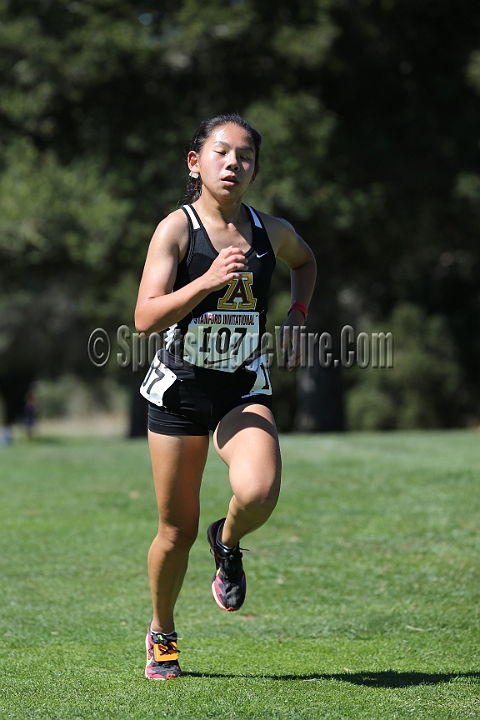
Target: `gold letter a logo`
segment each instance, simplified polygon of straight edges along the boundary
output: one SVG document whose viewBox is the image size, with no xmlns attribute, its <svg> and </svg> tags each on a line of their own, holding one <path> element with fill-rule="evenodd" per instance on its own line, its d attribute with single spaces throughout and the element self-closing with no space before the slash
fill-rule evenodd
<svg viewBox="0 0 480 720">
<path fill-rule="evenodd" d="M 247 272 L 241 274 L 240 278 L 230 280 L 225 294 L 218 302 L 217 309 L 236 310 L 253 310 L 256 305 L 257 299 L 253 297 L 252 289 L 253 277 L 253 273 Z"/>
</svg>

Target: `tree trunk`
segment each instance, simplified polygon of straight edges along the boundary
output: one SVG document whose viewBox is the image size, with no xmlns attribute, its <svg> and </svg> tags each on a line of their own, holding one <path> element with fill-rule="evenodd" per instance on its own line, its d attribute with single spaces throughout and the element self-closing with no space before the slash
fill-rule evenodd
<svg viewBox="0 0 480 720">
<path fill-rule="evenodd" d="M 345 430 L 343 390 L 340 362 L 333 362 L 340 359 L 340 340 L 341 328 L 340 315 L 337 298 L 342 271 L 340 265 L 338 241 L 333 232 L 322 233 L 321 255 L 317 250 L 317 280 L 309 311 L 306 332 L 320 335 L 326 332 L 330 334 L 332 342 L 331 354 L 332 358 L 330 367 L 322 367 L 319 361 L 319 344 L 315 343 L 313 356 L 314 360 L 310 367 L 298 368 L 297 392 L 298 402 L 294 425 L 295 430 L 303 432 L 339 432 Z M 309 225 L 300 228 L 307 241 L 312 237 L 311 245 L 318 248 L 318 227 Z"/>
<path fill-rule="evenodd" d="M 297 390 L 298 390 L 298 404 L 295 422 L 295 429 L 300 432 L 339 432 L 345 430 L 343 400 L 343 391 L 340 368 L 331 368 L 325 369 L 320 366 L 318 359 L 313 367 L 299 370 Z"/>
<path fill-rule="evenodd" d="M 140 394 L 139 390 L 147 371 L 143 368 L 132 374 L 132 381 L 131 385 L 132 391 L 130 407 L 130 415 L 129 438 L 147 437 L 147 410 L 148 404 L 145 398 Z"/>
<path fill-rule="evenodd" d="M 9 426 L 22 419 L 24 410 L 25 400 L 26 394 L 34 379 L 34 374 L 26 372 L 21 374 L 7 373 L 0 377 L 0 394 L 4 401 L 4 409 L 5 415 L 4 419 L 5 425 Z"/>
</svg>

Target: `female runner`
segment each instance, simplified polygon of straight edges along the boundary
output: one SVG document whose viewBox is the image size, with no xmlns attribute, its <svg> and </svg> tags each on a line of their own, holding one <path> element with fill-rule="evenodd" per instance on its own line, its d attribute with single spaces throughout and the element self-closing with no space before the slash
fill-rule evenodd
<svg viewBox="0 0 480 720">
<path fill-rule="evenodd" d="M 229 113 L 201 122 L 186 159 L 193 180 L 189 203 L 167 216 L 158 226 L 151 241 L 141 281 L 135 315 L 136 330 L 148 334 L 166 330 L 165 345 L 155 358 L 140 391 L 149 401 L 148 434 L 160 526 L 148 554 L 148 568 L 154 614 L 146 636 L 147 658 L 145 677 L 158 681 L 180 676 L 173 610 L 186 573 L 189 551 L 197 536 L 199 513 L 199 494 L 211 430 L 216 451 L 227 465 L 233 494 L 225 517 L 210 524 L 207 536 L 217 566 L 211 589 L 218 606 L 226 611 L 237 611 L 245 600 L 246 584 L 239 544 L 242 538 L 266 523 L 277 502 L 280 486 L 281 460 L 276 428 L 271 408 L 271 388 L 266 359 L 261 353 L 261 339 L 265 329 L 268 294 L 276 256 L 291 269 L 292 304 L 283 327 L 304 325 L 315 281 L 316 267 L 312 251 L 287 222 L 242 205 L 242 197 L 258 172 L 261 135 L 239 115 Z M 286 365 L 290 370 L 299 363 L 299 352 L 290 351 Z"/>
</svg>

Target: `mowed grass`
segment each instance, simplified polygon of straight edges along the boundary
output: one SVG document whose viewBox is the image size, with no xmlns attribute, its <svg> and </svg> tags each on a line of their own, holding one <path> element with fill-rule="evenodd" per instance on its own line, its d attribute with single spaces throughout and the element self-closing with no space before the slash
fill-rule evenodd
<svg viewBox="0 0 480 720">
<path fill-rule="evenodd" d="M 147 442 L 100 439 L 40 439 L 0 448 L 0 717 L 17 719 L 166 718 L 479 718 L 479 487 L 480 433 L 461 431 L 318 436 L 283 437 L 284 479 L 280 504 L 268 524 L 244 541 L 248 591 L 244 607 L 236 614 L 221 613 L 210 594 L 214 565 L 204 536 L 208 523 L 224 514 L 230 493 L 225 468 L 212 449 L 203 484 L 200 530 L 176 613 L 184 678 L 163 684 L 144 680 L 144 634 L 151 614 L 145 557 L 157 524 Z"/>
</svg>

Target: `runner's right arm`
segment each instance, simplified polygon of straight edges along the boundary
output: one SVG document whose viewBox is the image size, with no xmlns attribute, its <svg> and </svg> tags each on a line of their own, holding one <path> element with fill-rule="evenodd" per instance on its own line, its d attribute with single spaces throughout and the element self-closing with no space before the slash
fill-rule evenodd
<svg viewBox="0 0 480 720">
<path fill-rule="evenodd" d="M 187 250 L 188 242 L 188 223 L 183 211 L 178 210 L 167 217 L 159 224 L 151 240 L 140 285 L 135 312 L 135 324 L 137 331 L 149 335 L 155 332 L 160 332 L 182 319 L 202 301 L 208 294 L 225 286 L 231 279 L 239 277 L 239 273 L 244 270 L 246 265 L 244 253 L 237 248 L 230 247 L 222 250 L 206 273 L 178 290 L 172 292 L 176 277 L 178 265 Z"/>
</svg>

